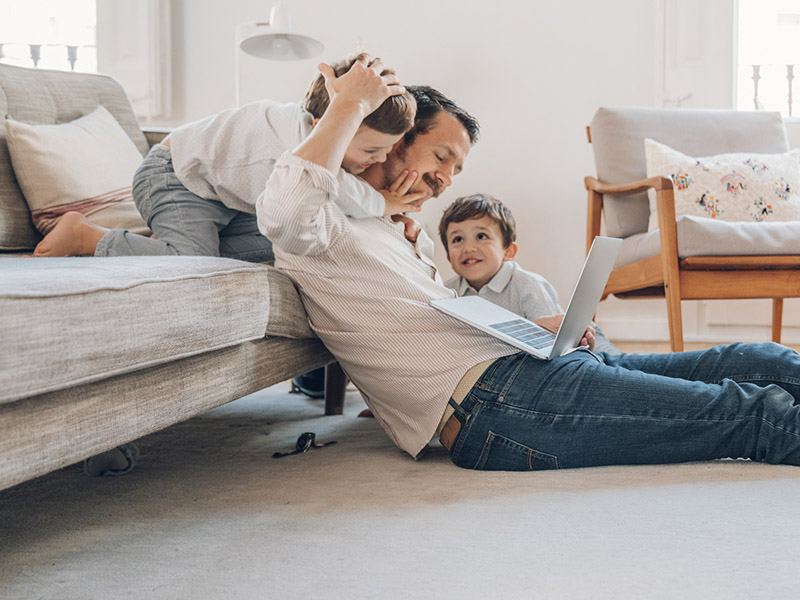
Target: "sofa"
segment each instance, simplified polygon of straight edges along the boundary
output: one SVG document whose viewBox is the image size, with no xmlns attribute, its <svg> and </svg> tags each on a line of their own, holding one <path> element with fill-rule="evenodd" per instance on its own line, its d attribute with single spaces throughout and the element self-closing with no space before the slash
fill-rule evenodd
<svg viewBox="0 0 800 600">
<path fill-rule="evenodd" d="M 0 394 L 0 490 L 114 449 L 138 438 L 238 398 L 328 364 L 325 407 L 327 414 L 340 414 L 346 380 L 327 349 L 308 327 L 306 314 L 292 280 L 271 266 L 215 257 L 205 257 L 25 258 L 41 238 L 14 173 L 4 127 L 0 127 Z M 165 133 L 142 131 L 122 87 L 110 77 L 0 65 L 0 111 L 6 119 L 38 125 L 68 123 L 102 105 L 110 112 L 143 156 Z"/>
</svg>

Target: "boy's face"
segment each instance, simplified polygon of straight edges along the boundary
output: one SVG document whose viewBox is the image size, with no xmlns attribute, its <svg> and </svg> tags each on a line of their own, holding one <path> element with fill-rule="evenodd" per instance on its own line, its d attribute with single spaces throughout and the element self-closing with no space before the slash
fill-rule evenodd
<svg viewBox="0 0 800 600">
<path fill-rule="evenodd" d="M 394 135 L 382 133 L 362 124 L 357 131 L 346 151 L 342 163 L 342 167 L 352 174 L 356 175 L 360 174 L 373 164 L 384 162 L 388 153 L 396 142 L 403 138 L 402 134 Z"/>
<path fill-rule="evenodd" d="M 508 247 L 504 246 L 502 234 L 499 225 L 487 215 L 456 223 L 449 223 L 446 234 L 448 245 L 448 259 L 455 272 L 466 279 L 477 292 L 494 277 L 500 269 L 503 262 L 512 259 L 517 251 L 517 243 L 511 243 Z"/>
</svg>

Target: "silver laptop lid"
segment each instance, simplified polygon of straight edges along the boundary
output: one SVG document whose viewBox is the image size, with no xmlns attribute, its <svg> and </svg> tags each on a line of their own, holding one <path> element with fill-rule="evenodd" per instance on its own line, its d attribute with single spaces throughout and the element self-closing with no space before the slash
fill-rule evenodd
<svg viewBox="0 0 800 600">
<path fill-rule="evenodd" d="M 590 324 L 615 262 L 622 243 L 622 239 L 598 236 L 595 238 L 566 309 L 565 315 L 556 337 L 552 350 L 548 353 L 551 358 L 559 356 L 565 351 L 577 347 L 586 329 Z"/>
<path fill-rule="evenodd" d="M 478 296 L 468 296 L 433 300 L 429 303 L 439 310 L 482 330 L 538 357 L 548 359 L 559 356 L 565 351 L 577 346 L 591 320 L 613 266 L 622 241 L 617 238 L 597 237 L 586 259 L 557 336 L 526 319 Z M 540 334 L 550 341 L 545 344 L 531 338 Z"/>
</svg>

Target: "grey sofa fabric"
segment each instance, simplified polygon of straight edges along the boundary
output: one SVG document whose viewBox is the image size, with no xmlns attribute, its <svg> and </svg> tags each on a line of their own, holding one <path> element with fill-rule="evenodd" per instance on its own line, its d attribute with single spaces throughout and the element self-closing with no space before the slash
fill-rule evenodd
<svg viewBox="0 0 800 600">
<path fill-rule="evenodd" d="M 148 151 L 148 144 L 131 107 L 125 91 L 114 79 L 105 76 L 42 70 L 37 70 L 0 64 L 0 116 L 31 124 L 56 124 L 69 122 L 92 111 L 102 104 L 117 120 L 143 155 Z M 5 125 L 0 127 L 0 222 L 0 250 L 31 250 L 41 238 L 32 224 L 28 207 L 14 176 L 6 140 Z"/>
<path fill-rule="evenodd" d="M 269 337 L 128 373 L 108 379 L 0 405 L 0 490 L 76 462 L 202 413 L 210 409 L 329 363 L 333 359 L 318 338 L 296 340 Z"/>
<path fill-rule="evenodd" d="M 598 179 L 609 184 L 629 183 L 646 178 L 644 138 L 648 137 L 691 156 L 705 156 L 733 152 L 779 153 L 788 151 L 788 143 L 780 114 L 776 112 L 743 112 L 728 110 L 641 108 L 613 108 L 601 107 L 589 123 Z M 604 216 L 607 235 L 615 237 L 626 237 L 648 231 L 649 207 L 646 193 L 624 197 L 604 196 Z"/>
<path fill-rule="evenodd" d="M 21 259 L 3 261 L 3 282 L 0 286 L 0 338 L 7 341 L 0 346 L 0 403 L 70 387 L 260 338 L 270 332 L 270 320 L 280 335 L 311 337 L 299 297 L 286 276 L 273 268 L 220 257 L 146 257 Z M 272 296 L 283 305 L 271 312 Z"/>
<path fill-rule="evenodd" d="M 291 279 L 273 267 L 214 257 L 22 258 L 22 251 L 32 249 L 39 239 L 13 173 L 5 138 L 5 127 L 0 127 L 0 404 L 0 490 L 89 457 L 225 403 L 332 362 L 333 357 L 311 331 L 303 305 Z M 143 154 L 149 148 L 121 86 L 109 77 L 0 66 L 0 108 L 6 116 L 32 124 L 69 122 L 103 104 L 117 119 Z"/>
</svg>

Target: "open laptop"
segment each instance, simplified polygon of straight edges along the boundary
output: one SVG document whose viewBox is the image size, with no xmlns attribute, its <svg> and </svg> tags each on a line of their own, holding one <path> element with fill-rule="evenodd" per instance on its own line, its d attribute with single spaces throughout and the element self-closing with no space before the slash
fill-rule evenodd
<svg viewBox="0 0 800 600">
<path fill-rule="evenodd" d="M 433 300 L 429 302 L 433 307 L 511 344 L 538 358 L 550 360 L 576 348 L 591 322 L 622 243 L 622 239 L 596 236 L 571 297 L 559 330 L 556 335 L 540 326 L 477 295 Z"/>
</svg>

